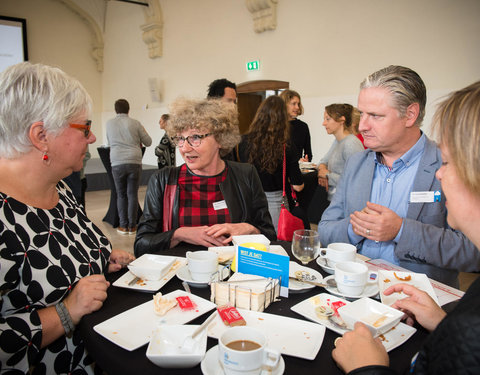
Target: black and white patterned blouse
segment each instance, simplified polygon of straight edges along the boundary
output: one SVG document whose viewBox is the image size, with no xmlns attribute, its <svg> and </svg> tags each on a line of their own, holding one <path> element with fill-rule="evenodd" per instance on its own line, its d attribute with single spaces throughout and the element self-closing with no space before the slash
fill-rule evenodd
<svg viewBox="0 0 480 375">
<path fill-rule="evenodd" d="M 157 157 L 158 168 L 160 169 L 166 166 L 175 166 L 176 164 L 175 160 L 176 156 L 176 148 L 166 133 L 162 138 L 159 144 L 155 149 L 155 154 Z"/>
<path fill-rule="evenodd" d="M 27 373 L 34 367 L 33 373 L 43 374 L 62 373 L 89 374 L 94 372 L 91 360 L 85 352 L 83 342 L 76 330 L 72 338 L 61 337 L 47 347 L 40 349 L 42 338 L 41 324 L 37 310 L 45 307 L 54 305 L 65 298 L 79 279 L 86 276 L 105 272 L 112 245 L 95 224 L 87 218 L 84 209 L 77 204 L 73 195 L 62 181 L 57 186 L 60 201 L 53 209 L 45 210 L 26 205 L 0 192 L 0 368 L 0 372 Z"/>
</svg>

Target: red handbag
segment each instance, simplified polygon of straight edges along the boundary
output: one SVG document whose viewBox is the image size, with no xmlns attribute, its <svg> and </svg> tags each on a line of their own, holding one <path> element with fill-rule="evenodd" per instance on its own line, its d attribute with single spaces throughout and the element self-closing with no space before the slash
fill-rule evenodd
<svg viewBox="0 0 480 375">
<path fill-rule="evenodd" d="M 283 241 L 287 241 L 291 242 L 293 238 L 293 231 L 300 229 L 304 229 L 304 225 L 302 220 L 291 213 L 288 210 L 285 206 L 287 199 L 285 191 L 286 169 L 285 145 L 284 144 L 283 167 L 283 189 L 281 209 L 279 218 L 278 227 L 277 240 Z"/>
</svg>

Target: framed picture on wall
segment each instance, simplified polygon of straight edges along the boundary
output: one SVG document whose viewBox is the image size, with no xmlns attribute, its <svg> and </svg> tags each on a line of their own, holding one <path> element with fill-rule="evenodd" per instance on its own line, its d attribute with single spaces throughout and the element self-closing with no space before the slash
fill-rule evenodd
<svg viewBox="0 0 480 375">
<path fill-rule="evenodd" d="M 0 15 L 0 72 L 9 66 L 28 60 L 27 36 L 26 31 L 26 19 L 3 16 Z"/>
</svg>

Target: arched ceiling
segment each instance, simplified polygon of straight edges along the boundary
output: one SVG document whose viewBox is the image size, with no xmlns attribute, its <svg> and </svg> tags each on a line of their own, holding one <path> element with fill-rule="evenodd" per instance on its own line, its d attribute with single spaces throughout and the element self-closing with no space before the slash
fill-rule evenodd
<svg viewBox="0 0 480 375">
<path fill-rule="evenodd" d="M 97 70 L 103 72 L 103 55 L 104 41 L 103 36 L 105 29 L 105 24 L 108 1 L 119 1 L 129 3 L 133 6 L 142 6 L 145 18 L 145 24 L 139 26 L 142 31 L 142 38 L 148 47 L 149 58 L 154 58 L 161 57 L 163 53 L 163 16 L 159 0 L 57 0 L 70 9 L 84 21 L 92 32 L 93 37 L 91 54 L 97 65 Z M 276 11 L 278 0 L 245 0 L 246 7 L 251 14 L 254 22 L 254 28 L 255 32 L 259 33 L 276 28 Z"/>
</svg>

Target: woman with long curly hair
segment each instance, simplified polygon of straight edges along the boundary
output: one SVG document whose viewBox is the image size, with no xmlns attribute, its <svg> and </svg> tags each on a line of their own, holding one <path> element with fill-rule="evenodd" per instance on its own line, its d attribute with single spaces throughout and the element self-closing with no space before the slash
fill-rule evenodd
<svg viewBox="0 0 480 375">
<path fill-rule="evenodd" d="M 252 163 L 258 171 L 263 188 L 267 197 L 269 211 L 276 231 L 277 231 L 278 222 L 282 200 L 283 178 L 283 168 L 284 148 L 286 157 L 286 189 L 291 185 L 296 192 L 302 191 L 304 186 L 302 176 L 299 168 L 296 148 L 290 141 L 290 131 L 287 112 L 284 101 L 279 96 L 270 96 L 261 103 L 249 129 L 249 133 L 243 136 L 234 156 L 238 161 Z"/>
</svg>

